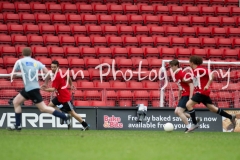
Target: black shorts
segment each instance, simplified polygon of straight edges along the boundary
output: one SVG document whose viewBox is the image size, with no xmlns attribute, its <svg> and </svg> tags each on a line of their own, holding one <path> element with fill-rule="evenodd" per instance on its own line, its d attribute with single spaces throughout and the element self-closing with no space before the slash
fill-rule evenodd
<svg viewBox="0 0 240 160">
<path fill-rule="evenodd" d="M 208 96 L 198 93 L 197 93 L 193 95 L 192 100 L 198 103 L 198 104 L 203 103 L 206 107 L 207 105 L 208 104 L 213 104 L 211 98 Z"/>
<path fill-rule="evenodd" d="M 189 97 L 190 96 L 182 96 L 181 99 L 180 99 L 177 107 L 180 107 L 184 109 L 187 109 L 186 106 L 187 101 L 188 103 Z"/>
<path fill-rule="evenodd" d="M 52 98 L 52 103 L 56 106 L 61 106 L 60 110 L 66 113 L 68 113 L 70 111 L 75 110 L 75 108 L 71 101 L 70 101 L 63 103 L 59 102 L 56 96 L 53 100 Z"/>
<path fill-rule="evenodd" d="M 40 93 L 40 90 L 38 89 L 34 89 L 30 91 L 26 92 L 25 89 L 22 89 L 20 92 L 20 93 L 25 99 L 30 100 L 28 99 L 33 100 L 31 101 L 35 104 L 39 103 L 43 101 L 42 97 Z"/>
</svg>

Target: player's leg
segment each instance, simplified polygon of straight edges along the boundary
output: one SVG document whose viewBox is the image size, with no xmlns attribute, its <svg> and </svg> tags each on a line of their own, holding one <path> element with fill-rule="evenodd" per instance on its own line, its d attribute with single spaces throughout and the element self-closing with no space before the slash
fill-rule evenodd
<svg viewBox="0 0 240 160">
<path fill-rule="evenodd" d="M 187 131 L 190 127 L 188 120 L 185 114 L 186 108 L 186 103 L 188 102 L 189 98 L 189 96 L 182 96 L 182 97 L 179 102 L 178 105 L 177 109 L 176 107 L 177 111 L 176 109 L 177 114 L 181 119 L 186 126 L 186 130 L 184 131 Z"/>
<path fill-rule="evenodd" d="M 21 122 L 22 112 L 21 105 L 27 98 L 28 100 L 28 97 L 24 89 L 13 99 L 13 103 L 15 114 L 15 124 L 6 128 L 9 130 L 14 130 L 21 131 Z"/>
<path fill-rule="evenodd" d="M 194 105 L 195 105 L 201 102 L 201 95 L 198 93 L 197 93 L 193 95 L 192 99 L 189 100 L 186 105 L 188 111 L 191 117 L 193 124 L 195 124 L 196 126 L 197 123 L 195 110 L 193 109 Z"/>
<path fill-rule="evenodd" d="M 73 117 L 82 124 L 83 128 L 83 130 L 88 130 L 89 129 L 89 125 L 83 120 L 81 116 L 77 114 L 74 110 L 72 110 L 67 113 L 71 114 L 72 118 Z"/>
</svg>

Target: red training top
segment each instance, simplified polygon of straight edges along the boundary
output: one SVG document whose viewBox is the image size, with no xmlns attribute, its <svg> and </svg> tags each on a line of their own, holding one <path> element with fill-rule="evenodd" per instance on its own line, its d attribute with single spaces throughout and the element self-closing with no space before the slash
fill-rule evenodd
<svg viewBox="0 0 240 160">
<path fill-rule="evenodd" d="M 209 73 L 208 69 L 201 67 L 203 66 L 198 66 L 194 71 L 194 82 L 195 92 L 198 93 L 208 96 L 210 95 L 210 91 L 209 89 L 205 90 L 204 89 L 204 88 L 207 84 L 209 80 Z M 197 76 L 199 73 L 199 78 L 197 78 Z M 204 76 L 201 75 L 204 74 Z M 204 73 L 205 71 L 205 75 Z"/>
<path fill-rule="evenodd" d="M 190 88 L 188 84 L 189 83 L 183 82 L 184 78 L 184 77 L 187 78 L 191 77 L 190 76 L 188 73 L 187 76 L 185 71 L 184 73 L 181 69 L 179 72 L 175 74 L 175 78 L 178 86 L 181 91 L 182 89 L 182 96 L 189 96 L 190 94 Z M 186 75 L 186 77 L 185 76 Z"/>
<path fill-rule="evenodd" d="M 65 76 L 63 79 L 61 76 L 59 72 L 58 73 L 57 71 L 56 76 L 52 83 L 52 87 L 56 89 L 57 90 L 56 93 L 57 98 L 59 102 L 63 103 L 67 102 L 71 100 L 71 95 L 68 89 L 67 88 L 67 87 L 63 89 L 61 88 L 64 87 L 66 84 Z"/>
</svg>

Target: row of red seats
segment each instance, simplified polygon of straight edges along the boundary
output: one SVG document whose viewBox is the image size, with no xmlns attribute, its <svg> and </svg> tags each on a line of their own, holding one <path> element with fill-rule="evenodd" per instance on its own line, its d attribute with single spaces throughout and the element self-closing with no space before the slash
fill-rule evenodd
<svg viewBox="0 0 240 160">
<path fill-rule="evenodd" d="M 177 14 L 178 15 L 198 15 L 202 16 L 204 15 L 219 16 L 223 15 L 228 16 L 236 16 L 240 14 L 240 10 L 237 6 L 231 7 L 226 7 L 218 6 L 214 7 L 202 6 L 178 6 L 174 5 L 164 6 L 158 5 L 154 6 L 150 5 L 110 5 L 88 4 L 84 5 L 79 3 L 75 4 L 64 3 L 58 4 L 51 3 L 41 4 L 34 2 L 29 3 L 31 4 L 23 3 L 0 3 L 0 9 L 3 12 L 9 12 L 18 13 L 22 12 L 33 13 L 61 13 L 66 14 L 64 13 L 86 14 L 127 14 L 141 14 L 139 15 L 145 14 L 156 15 L 160 14 L 173 15 Z"/>
<path fill-rule="evenodd" d="M 158 35 L 165 36 L 193 37 L 198 37 L 202 36 L 209 37 L 239 37 L 240 33 L 240 28 L 226 27 L 222 28 L 209 26 L 210 27 L 203 27 L 197 26 L 191 27 L 175 26 L 177 27 L 169 26 L 94 26 L 88 25 L 84 26 L 72 25 L 65 25 L 59 24 L 51 25 L 41 24 L 37 25 L 29 24 L 25 24 L 21 25 L 17 24 L 0 24 L 0 33 L 16 34 L 27 35 L 29 34 L 34 35 L 66 35 L 89 36 L 93 35 L 96 36 L 142 36 L 142 37 Z"/>
<path fill-rule="evenodd" d="M 193 55 L 197 55 L 203 57 L 204 59 L 219 58 L 224 60 L 228 59 L 239 60 L 240 58 L 240 49 L 230 49 L 226 48 L 222 49 L 215 49 L 209 48 L 205 49 L 191 48 L 169 48 L 165 47 L 151 48 L 99 48 L 75 47 L 60 47 L 50 46 L 46 47 L 36 46 L 31 47 L 32 51 L 33 57 L 38 58 L 45 58 L 49 57 L 53 59 L 54 58 L 62 58 L 66 57 L 69 63 L 73 63 L 74 58 L 79 60 L 79 66 L 80 64 L 84 65 L 84 60 L 91 58 L 94 59 L 98 59 L 102 63 L 107 63 L 102 60 L 112 58 L 117 60 L 118 58 L 125 59 L 129 58 L 136 59 L 143 59 L 143 61 L 148 61 L 149 64 L 151 64 L 153 60 L 158 60 L 159 65 L 161 65 L 160 61 L 163 57 L 164 60 L 166 57 L 179 58 L 187 58 Z M 21 53 L 24 46 L 18 46 L 14 47 L 10 46 L 0 46 L 0 56 L 5 57 L 21 57 Z M 83 58 L 82 61 L 78 59 Z M 137 61 L 133 63 L 140 63 Z M 143 62 L 143 64 L 147 62 Z"/>
<path fill-rule="evenodd" d="M 150 4 L 166 5 L 170 4 L 181 5 L 189 4 L 194 5 L 208 5 L 213 6 L 211 5 L 216 5 L 229 6 L 227 5 L 234 6 L 238 6 L 239 3 L 238 0 L 35 0 L 35 2 L 44 3 L 46 2 L 61 3 L 63 2 L 76 4 L 77 3 L 88 4 L 86 3 L 93 4 L 91 3 L 102 4 L 141 4 L 152 5 Z M 33 2 L 30 0 L 21 0 L 21 2 Z M 18 2 L 18 0 L 11 0 L 11 2 Z M 5 2 L 9 2 L 10 1 L 2 0 Z"/>
<path fill-rule="evenodd" d="M 48 46 L 74 46 L 97 47 L 101 46 L 104 47 L 110 47 L 114 46 L 121 47 L 151 47 L 166 46 L 171 48 L 174 47 L 184 47 L 207 48 L 239 48 L 240 44 L 240 38 L 222 38 L 220 37 L 216 38 L 202 37 L 198 38 L 186 37 L 178 37 L 174 36 L 164 37 L 160 36 L 146 37 L 127 37 L 129 36 L 117 37 L 113 36 L 107 37 L 99 37 L 95 36 L 91 37 L 83 37 L 75 35 L 76 36 L 53 36 L 45 35 L 41 36 L 29 35 L 25 36 L 19 35 L 11 35 L 0 34 L 0 45 L 22 45 L 31 46 L 35 45 Z"/>
<path fill-rule="evenodd" d="M 177 25 L 192 26 L 196 25 L 207 26 L 221 26 L 219 27 L 227 26 L 231 26 L 238 27 L 240 24 L 240 16 L 232 17 L 228 17 L 222 16 L 218 17 L 208 16 L 173 16 L 161 15 L 157 16 L 149 15 L 115 15 L 117 14 L 111 15 L 94 15 L 86 14 L 82 15 L 74 14 L 52 14 L 34 13 L 36 14 L 22 13 L 17 14 L 9 13 L 0 14 L 0 22 L 7 23 L 15 24 L 24 23 L 39 24 L 43 23 L 48 24 L 70 24 L 72 23 L 86 25 L 86 24 L 97 25 L 141 25 L 139 26 L 146 25 L 152 25 L 156 26 L 161 25 Z"/>
</svg>

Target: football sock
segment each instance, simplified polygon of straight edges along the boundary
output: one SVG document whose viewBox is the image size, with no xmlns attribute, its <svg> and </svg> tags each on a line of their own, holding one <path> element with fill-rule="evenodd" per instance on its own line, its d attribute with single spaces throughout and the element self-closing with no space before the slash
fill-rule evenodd
<svg viewBox="0 0 240 160">
<path fill-rule="evenodd" d="M 232 119 L 232 115 L 231 115 L 219 108 L 217 112 L 217 114 L 221 115 L 222 116 L 227 118 Z"/>
<path fill-rule="evenodd" d="M 186 128 L 190 129 L 188 128 L 190 128 L 190 124 L 189 124 L 185 126 L 187 127 Z"/>
<path fill-rule="evenodd" d="M 56 110 L 52 113 L 54 116 L 64 119 L 65 121 L 67 118 L 65 114 L 60 112 Z"/>
<path fill-rule="evenodd" d="M 195 111 L 194 109 L 190 111 L 189 112 L 189 113 L 191 117 L 193 124 L 197 125 L 195 124 L 197 124 L 196 118 Z"/>
<path fill-rule="evenodd" d="M 20 126 L 21 125 L 21 121 L 22 113 L 15 113 L 16 126 Z"/>
<path fill-rule="evenodd" d="M 88 125 L 84 120 L 81 124 L 84 126 L 82 127 L 87 127 Z"/>
</svg>

